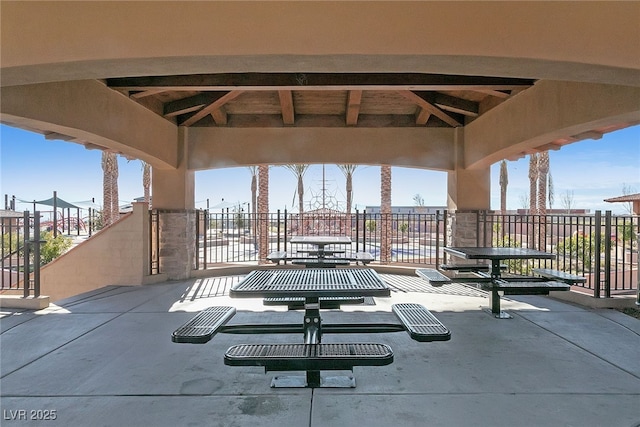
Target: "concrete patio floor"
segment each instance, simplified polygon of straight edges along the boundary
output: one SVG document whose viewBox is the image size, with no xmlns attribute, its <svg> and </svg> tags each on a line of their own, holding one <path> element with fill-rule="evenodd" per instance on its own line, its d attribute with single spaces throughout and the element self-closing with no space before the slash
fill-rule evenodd
<svg viewBox="0 0 640 427">
<path fill-rule="evenodd" d="M 428 307 L 453 333 L 449 342 L 421 343 L 412 341 L 406 332 L 366 335 L 324 335 L 323 342 L 379 342 L 392 346 L 396 360 L 386 367 L 355 367 L 356 389 L 271 389 L 271 373 L 257 367 L 227 367 L 222 360 L 227 347 L 239 343 L 300 342 L 296 335 L 241 335 L 219 334 L 205 345 L 172 344 L 170 333 L 204 307 L 215 305 L 234 305 L 239 311 L 230 323 L 299 322 L 303 313 L 263 306 L 260 300 L 230 299 L 227 290 L 243 276 L 218 277 L 134 287 L 109 287 L 61 301 L 40 312 L 3 310 L 0 322 L 0 398 L 2 426 L 274 426 L 581 426 L 634 427 L 640 425 L 640 321 L 613 310 L 584 308 L 545 297 L 509 297 L 502 304 L 514 319 L 498 320 L 481 309 L 489 303 L 485 292 L 459 285 L 433 288 L 417 277 L 382 274 L 394 290 L 390 298 L 376 298 L 358 306 L 323 312 L 324 322 L 396 321 L 390 309 L 392 302 L 418 302 Z"/>
</svg>

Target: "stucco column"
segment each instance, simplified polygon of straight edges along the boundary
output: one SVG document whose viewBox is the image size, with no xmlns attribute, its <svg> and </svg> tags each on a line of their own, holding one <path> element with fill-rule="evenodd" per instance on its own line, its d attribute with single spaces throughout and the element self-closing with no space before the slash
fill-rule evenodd
<svg viewBox="0 0 640 427">
<path fill-rule="evenodd" d="M 454 171 L 448 172 L 447 191 L 448 189 L 447 206 L 450 216 L 448 223 L 447 239 L 449 246 L 476 246 L 478 241 L 477 230 L 477 211 L 490 209 L 490 168 L 464 169 L 464 133 L 460 129 L 456 134 L 455 151 L 456 164 Z"/>
<path fill-rule="evenodd" d="M 195 173 L 186 168 L 187 149 L 185 144 L 179 142 L 178 147 L 182 153 L 179 157 L 183 159 L 179 167 L 175 169 L 168 169 L 154 168 L 152 174 L 152 208 L 158 210 L 159 242 L 159 260 L 160 272 L 167 275 L 169 279 L 182 279 L 190 277 L 193 269 L 195 257 L 196 222 L 195 201 Z M 186 131 L 181 131 L 177 137 L 184 142 Z"/>
</svg>

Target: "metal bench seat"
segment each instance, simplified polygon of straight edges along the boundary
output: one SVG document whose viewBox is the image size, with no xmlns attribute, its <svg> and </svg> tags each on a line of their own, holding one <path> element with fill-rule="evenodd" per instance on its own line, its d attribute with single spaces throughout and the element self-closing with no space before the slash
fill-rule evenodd
<svg viewBox="0 0 640 427">
<path fill-rule="evenodd" d="M 224 365 L 235 366 L 263 366 L 266 371 L 310 371 L 333 370 L 351 370 L 355 366 L 383 366 L 393 363 L 393 350 L 385 344 L 367 343 L 331 343 L 329 344 L 247 344 L 235 345 L 229 348 L 224 357 Z"/>
<path fill-rule="evenodd" d="M 321 249 L 323 250 L 317 249 L 311 249 L 307 250 L 299 250 L 296 252 L 300 253 L 304 253 L 309 255 L 310 256 L 317 256 L 321 255 L 330 256 L 337 254 L 344 254 L 346 250 Z"/>
<path fill-rule="evenodd" d="M 447 327 L 442 324 L 437 318 L 422 305 L 413 303 L 392 304 L 392 311 L 403 324 L 412 339 L 420 342 L 443 341 L 451 340 L 451 334 Z"/>
<path fill-rule="evenodd" d="M 569 284 L 584 283 L 586 282 L 586 278 L 582 276 L 578 276 L 573 274 L 562 271 L 550 269 L 535 268 L 531 271 L 539 276 L 547 278 L 561 281 Z"/>
<path fill-rule="evenodd" d="M 338 296 L 334 297 L 319 297 L 320 309 L 335 309 L 340 308 L 341 305 L 350 304 L 355 305 L 364 303 L 364 297 L 358 296 Z M 287 305 L 289 310 L 299 310 L 305 308 L 305 297 L 274 297 L 270 298 L 263 298 L 263 305 Z"/>
<path fill-rule="evenodd" d="M 360 264 L 366 265 L 373 261 L 374 261 L 374 257 L 371 253 L 367 252 L 357 252 L 353 258 L 357 263 L 362 263 Z"/>
<path fill-rule="evenodd" d="M 570 290 L 570 286 L 565 283 L 557 281 L 524 282 L 523 282 L 509 281 L 510 282 L 487 283 L 482 285 L 483 289 L 492 291 L 493 289 L 504 293 L 504 295 L 547 295 L 551 291 L 566 291 Z"/>
<path fill-rule="evenodd" d="M 449 271 L 466 272 L 480 272 L 478 271 L 486 272 L 490 271 L 491 265 L 485 264 L 441 264 L 440 267 L 441 270 Z M 501 270 L 505 270 L 507 267 L 507 265 L 500 265 Z"/>
<path fill-rule="evenodd" d="M 200 312 L 194 317 L 172 333 L 172 341 L 176 343 L 185 343 L 202 344 L 210 341 L 215 334 L 235 315 L 236 311 L 235 307 L 223 306 L 217 307 L 210 307 Z"/>
<path fill-rule="evenodd" d="M 292 264 L 299 265 L 303 265 L 306 267 L 312 267 L 316 268 L 329 267 L 329 268 L 334 267 L 341 265 L 349 265 L 350 261 L 345 258 L 308 258 L 304 259 L 295 259 L 291 261 Z"/>
<path fill-rule="evenodd" d="M 276 251 L 269 253 L 267 256 L 267 260 L 274 263 L 279 264 L 281 260 L 282 261 L 288 260 L 287 259 L 287 252 L 285 251 Z"/>
<path fill-rule="evenodd" d="M 445 284 L 451 283 L 451 279 L 439 272 L 435 269 L 427 268 L 422 269 L 416 269 L 415 271 L 417 275 L 428 281 L 431 285 L 436 287 L 441 286 Z"/>
</svg>

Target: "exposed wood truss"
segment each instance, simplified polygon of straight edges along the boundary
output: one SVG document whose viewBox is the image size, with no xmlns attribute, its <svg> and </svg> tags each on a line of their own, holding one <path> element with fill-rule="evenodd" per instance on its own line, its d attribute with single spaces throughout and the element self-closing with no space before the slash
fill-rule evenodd
<svg viewBox="0 0 640 427">
<path fill-rule="evenodd" d="M 446 75 L 414 73 L 233 73 L 229 74 L 212 74 L 118 78 L 106 79 L 108 87 L 126 94 L 133 100 L 142 104 L 181 126 L 219 126 L 242 127 L 304 126 L 321 127 L 351 126 L 366 127 L 405 127 L 410 126 L 459 127 L 474 119 L 487 109 L 507 100 L 513 94 L 533 86 L 534 80 L 495 77 Z"/>
</svg>

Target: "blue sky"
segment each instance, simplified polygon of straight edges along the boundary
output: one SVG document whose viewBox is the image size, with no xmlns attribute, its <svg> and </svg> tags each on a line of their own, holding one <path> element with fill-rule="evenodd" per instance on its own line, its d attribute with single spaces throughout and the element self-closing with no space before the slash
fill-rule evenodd
<svg viewBox="0 0 640 427">
<path fill-rule="evenodd" d="M 60 198 L 73 203 L 95 199 L 97 204 L 102 204 L 102 184 L 101 153 L 70 142 L 45 140 L 41 135 L 0 124 L 0 192 L 4 208 L 4 194 L 26 200 L 40 200 L 52 197 L 54 189 Z M 622 195 L 624 187 L 640 193 L 640 125 L 608 134 L 599 140 L 585 140 L 565 146 L 560 150 L 550 152 L 550 167 L 554 188 L 554 208 L 564 208 L 562 201 L 568 194 L 574 208 L 611 210 L 615 213 L 626 213 L 624 205 L 605 203 L 603 199 Z M 203 208 L 218 205 L 223 201 L 245 203 L 250 201 L 250 173 L 247 167 L 196 172 L 196 208 Z M 446 206 L 446 173 L 406 168 L 393 168 L 392 177 L 392 205 L 414 205 L 413 196 L 420 193 L 428 206 Z M 270 172 L 270 210 L 297 210 L 295 199 L 296 179 L 293 173 L 284 167 L 271 167 Z M 380 189 L 379 166 L 359 166 L 354 175 L 354 202 L 360 208 L 379 205 Z M 528 191 L 528 157 L 508 163 L 509 180 L 507 209 L 525 208 Z M 119 158 L 119 188 L 121 205 L 143 195 L 141 161 Z M 335 165 L 325 165 L 328 194 L 344 204 L 344 175 Z M 306 205 L 321 194 L 322 178 L 322 165 L 312 165 L 305 176 Z M 491 207 L 499 210 L 499 163 L 491 169 Z M 32 209 L 30 204 L 17 204 L 17 210 Z"/>
</svg>

